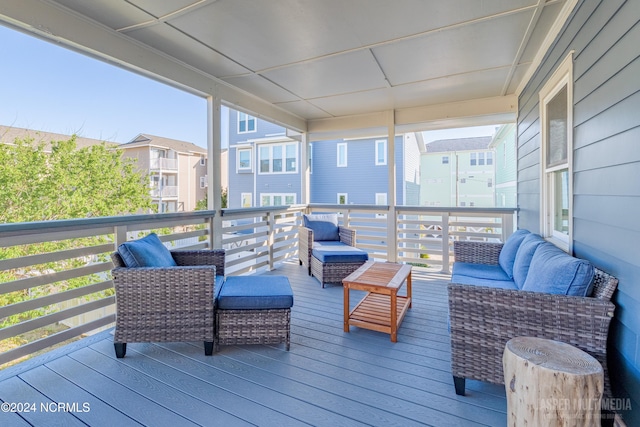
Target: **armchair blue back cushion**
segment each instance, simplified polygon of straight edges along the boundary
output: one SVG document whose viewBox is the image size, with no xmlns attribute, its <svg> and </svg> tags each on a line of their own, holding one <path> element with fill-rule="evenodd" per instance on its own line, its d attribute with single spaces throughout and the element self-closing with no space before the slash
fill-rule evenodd
<svg viewBox="0 0 640 427">
<path fill-rule="evenodd" d="M 170 252 L 163 244 L 155 233 L 151 233 L 143 238 L 136 240 L 123 243 L 118 248 L 118 252 L 127 267 L 131 268 L 140 267 L 168 267 L 177 265 Z"/>
<path fill-rule="evenodd" d="M 313 232 L 313 237 L 314 241 L 339 241 L 338 217 L 337 214 L 310 214 L 303 216 L 304 226 L 312 230 Z"/>
</svg>

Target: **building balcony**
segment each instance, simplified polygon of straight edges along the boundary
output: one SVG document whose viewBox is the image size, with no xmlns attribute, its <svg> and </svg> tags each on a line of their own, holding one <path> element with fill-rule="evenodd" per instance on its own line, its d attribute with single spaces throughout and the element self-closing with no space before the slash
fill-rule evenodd
<svg viewBox="0 0 640 427">
<path fill-rule="evenodd" d="M 178 198 L 178 186 L 164 186 L 160 188 L 151 188 L 151 197 L 155 199 L 162 198 Z"/>
<path fill-rule="evenodd" d="M 169 171 L 178 171 L 178 159 L 174 158 L 150 158 L 149 170 L 154 171 L 164 170 Z"/>
</svg>

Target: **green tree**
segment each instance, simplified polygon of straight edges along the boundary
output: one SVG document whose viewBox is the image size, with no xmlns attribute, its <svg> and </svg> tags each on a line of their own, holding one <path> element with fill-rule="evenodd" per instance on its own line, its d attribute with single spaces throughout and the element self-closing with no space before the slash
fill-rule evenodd
<svg viewBox="0 0 640 427">
<path fill-rule="evenodd" d="M 104 144 L 78 148 L 74 136 L 70 140 L 52 142 L 49 153 L 43 143 L 35 143 L 29 139 L 16 139 L 13 144 L 0 144 L 0 206 L 4 207 L 0 212 L 0 222 L 25 222 L 88 217 L 121 215 L 151 208 L 152 206 L 148 185 L 148 178 L 136 170 L 134 159 L 122 159 L 121 152 L 112 146 Z"/>
<path fill-rule="evenodd" d="M 226 188 L 222 188 L 221 191 L 221 208 L 224 208 L 223 209 L 228 207 L 227 200 L 228 202 L 228 191 Z M 195 210 L 207 210 L 208 208 L 208 196 L 205 196 L 205 198 L 198 201 L 196 204 Z"/>
</svg>

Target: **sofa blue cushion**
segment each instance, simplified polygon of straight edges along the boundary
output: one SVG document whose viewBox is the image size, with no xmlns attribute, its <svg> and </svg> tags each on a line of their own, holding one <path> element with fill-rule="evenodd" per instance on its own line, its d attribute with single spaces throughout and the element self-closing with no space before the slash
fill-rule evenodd
<svg viewBox="0 0 640 427">
<path fill-rule="evenodd" d="M 337 214 L 311 214 L 303 216 L 304 226 L 311 229 L 313 232 L 313 237 L 314 241 L 339 241 L 338 217 Z"/>
<path fill-rule="evenodd" d="M 523 229 L 519 229 L 510 236 L 504 244 L 500 253 L 498 262 L 499 264 L 507 275 L 509 279 L 513 279 L 513 267 L 517 251 L 525 237 L 531 233 L 527 230 Z"/>
<path fill-rule="evenodd" d="M 518 289 L 522 289 L 527 276 L 530 264 L 535 251 L 540 244 L 544 243 L 544 240 L 537 234 L 530 233 L 524 238 L 517 251 L 513 268 L 513 279 Z"/>
<path fill-rule="evenodd" d="M 455 262 L 453 266 L 452 275 L 460 275 L 485 279 L 504 281 L 512 281 L 512 280 L 499 265 L 481 264 L 471 263 Z"/>
<path fill-rule="evenodd" d="M 352 263 L 359 262 L 364 262 L 368 260 L 368 253 L 365 251 L 352 246 L 347 245 L 338 241 L 325 241 L 321 242 L 313 242 L 312 256 L 316 258 L 323 263 L 341 263 L 348 262 Z"/>
<path fill-rule="evenodd" d="M 579 296 L 584 297 L 590 295 L 594 276 L 594 268 L 590 262 L 570 256 L 566 253 L 551 243 L 546 242 L 537 248 L 532 258 L 527 277 L 522 290 L 555 294 Z"/>
<path fill-rule="evenodd" d="M 234 276 L 227 277 L 218 296 L 217 305 L 217 309 L 231 309 L 235 310 L 252 309 L 281 309 L 293 307 L 293 293 L 287 277 L 285 276 Z"/>
<path fill-rule="evenodd" d="M 170 252 L 163 244 L 155 233 L 151 233 L 143 238 L 136 240 L 123 243 L 118 248 L 118 252 L 127 267 L 131 268 L 138 267 L 164 267 L 177 266 Z"/>
<path fill-rule="evenodd" d="M 494 288 L 518 290 L 515 284 L 512 280 L 496 280 L 484 278 L 479 278 L 475 276 L 470 276 L 459 274 L 453 274 L 450 282 L 454 283 L 479 286 L 485 286 Z"/>
</svg>

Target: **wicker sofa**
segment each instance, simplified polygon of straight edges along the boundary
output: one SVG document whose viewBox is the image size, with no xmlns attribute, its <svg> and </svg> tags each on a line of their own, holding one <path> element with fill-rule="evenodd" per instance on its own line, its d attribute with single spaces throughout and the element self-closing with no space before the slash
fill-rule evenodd
<svg viewBox="0 0 640 427">
<path fill-rule="evenodd" d="M 614 313 L 614 305 L 610 300 L 617 286 L 617 279 L 601 270 L 593 268 L 592 281 L 587 296 L 573 296 L 508 288 L 508 283 L 498 283 L 494 287 L 482 274 L 483 269 L 494 269 L 500 265 L 499 259 L 503 248 L 503 243 L 456 241 L 454 245 L 455 260 L 452 281 L 448 286 L 451 342 L 451 364 L 456 394 L 465 395 L 465 378 L 500 384 L 504 384 L 502 357 L 505 345 L 509 339 L 519 336 L 530 336 L 551 339 L 568 343 L 589 353 L 602 364 L 605 374 L 605 396 L 612 396 L 607 373 L 606 354 L 609 325 Z M 477 284 L 472 277 L 473 265 L 477 265 Z M 456 266 L 459 262 L 465 267 L 456 273 Z M 529 270 L 526 274 L 535 274 Z"/>
<path fill-rule="evenodd" d="M 300 227 L 299 234 L 299 263 L 308 268 L 308 273 L 318 279 L 324 288 L 325 283 L 336 284 L 341 284 L 343 279 L 356 270 L 368 260 L 368 255 L 366 251 L 356 248 L 356 231 L 348 228 L 337 225 L 337 214 L 326 214 L 324 215 L 304 215 L 305 225 Z"/>
</svg>

